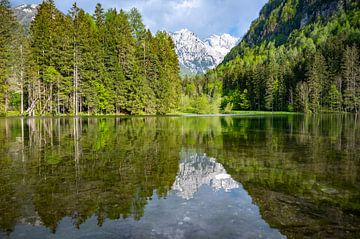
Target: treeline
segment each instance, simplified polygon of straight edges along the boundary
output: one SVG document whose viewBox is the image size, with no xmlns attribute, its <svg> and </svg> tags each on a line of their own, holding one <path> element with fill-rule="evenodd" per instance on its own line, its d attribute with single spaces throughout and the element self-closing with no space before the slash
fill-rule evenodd
<svg viewBox="0 0 360 239">
<path fill-rule="evenodd" d="M 222 107 L 227 110 L 243 110 L 294 111 L 306 112 L 335 111 L 360 112 L 360 23 L 359 4 L 355 2 L 351 6 L 338 12 L 328 19 L 319 18 L 315 21 L 293 31 L 286 40 L 284 44 L 278 44 L 276 36 L 252 46 L 243 41 L 238 47 L 240 53 L 237 57 L 207 74 L 207 77 L 216 76 L 219 81 L 223 82 L 223 94 Z M 298 1 L 284 1 L 290 4 L 285 4 L 286 8 L 293 7 L 295 12 Z M 281 26 L 282 19 L 278 23 L 272 22 L 275 28 Z M 277 10 L 275 15 L 281 17 L 281 11 Z"/>
<path fill-rule="evenodd" d="M 183 82 L 183 94 L 180 106 L 181 111 L 197 113 L 216 113 L 220 108 L 225 114 L 237 110 L 292 111 L 301 112 L 360 112 L 360 16 L 359 3 L 353 1 L 346 4 L 346 9 L 336 11 L 332 9 L 334 13 L 331 17 L 324 18 L 320 16 L 315 20 L 299 28 L 295 27 L 301 23 L 297 17 L 293 19 L 283 12 L 292 12 L 295 17 L 299 9 L 311 9 L 309 3 L 301 3 L 297 1 L 284 0 L 276 2 L 268 2 L 273 7 L 269 10 L 265 5 L 261 19 L 256 20 L 243 40 L 225 59 L 224 63 L 215 69 L 202 76 L 186 78 Z M 261 33 L 266 35 L 258 40 L 254 34 L 259 27 Z M 284 24 L 290 33 L 286 36 L 280 30 Z M 287 28 L 293 25 L 292 32 Z M 272 28 L 266 31 L 262 29 Z"/>
<path fill-rule="evenodd" d="M 39 6 L 37 14 L 31 25 L 29 36 L 24 35 L 11 10 L 8 0 L 2 0 L 0 5 L 1 17 L 0 46 L 0 67 L 1 71 L 0 88 L 0 112 L 5 113 L 12 110 L 17 110 L 26 115 L 55 115 L 68 114 L 77 115 L 82 113 L 91 114 L 165 114 L 176 108 L 179 102 L 181 88 L 178 61 L 171 38 L 164 32 L 159 32 L 154 36 L 145 28 L 140 14 L 135 8 L 126 13 L 122 10 L 110 9 L 105 12 L 101 5 L 97 4 L 94 15 L 90 15 L 74 4 L 66 16 L 56 8 L 53 0 L 46 0 Z"/>
<path fill-rule="evenodd" d="M 185 76 L 182 80 L 182 93 L 180 102 L 179 106 L 179 110 L 182 112 L 198 114 L 214 114 L 219 113 L 221 104 L 222 94 L 222 82 L 217 79 L 213 74 L 209 74 L 202 76 L 203 75 L 191 76 Z"/>
</svg>

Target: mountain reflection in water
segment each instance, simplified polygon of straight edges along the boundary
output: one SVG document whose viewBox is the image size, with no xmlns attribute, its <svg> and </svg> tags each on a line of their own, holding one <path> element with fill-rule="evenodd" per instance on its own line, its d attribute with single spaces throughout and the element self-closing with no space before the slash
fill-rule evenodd
<svg viewBox="0 0 360 239">
<path fill-rule="evenodd" d="M 152 200 L 148 201 L 142 217 L 137 220 L 129 218 L 104 222 L 100 228 L 95 226 L 98 220 L 95 215 L 87 220 L 77 229 L 73 227 L 71 217 L 66 217 L 60 221 L 55 235 L 47 235 L 53 238 L 163 238 L 171 239 L 182 238 L 284 238 L 277 229 L 272 229 L 261 217 L 258 207 L 252 203 L 252 199 L 239 183 L 232 179 L 221 164 L 216 162 L 216 159 L 190 152 L 181 151 L 179 170 L 172 188 L 165 198 L 159 198 L 155 191 Z M 20 222 L 11 236 L 15 238 L 35 238 L 42 237 L 48 233 L 38 217 L 32 227 L 24 221 Z"/>
<path fill-rule="evenodd" d="M 181 161 L 179 167 L 179 172 L 177 176 L 174 184 L 172 188 L 176 193 L 180 197 L 187 200 L 193 198 L 195 193 L 199 190 L 201 186 L 208 186 L 215 191 L 222 189 L 226 192 L 229 192 L 233 189 L 239 188 L 240 184 L 234 181 L 221 164 L 216 162 L 216 159 L 206 157 L 206 155 L 200 155 L 196 154 L 190 155 L 182 155 L 185 153 L 182 153 Z"/>
<path fill-rule="evenodd" d="M 122 118 L 115 117 L 53 118 L 0 118 L 0 238 L 206 238 L 330 238 L 360 238 L 360 125 L 357 115 L 342 115 L 239 117 L 146 117 Z"/>
</svg>

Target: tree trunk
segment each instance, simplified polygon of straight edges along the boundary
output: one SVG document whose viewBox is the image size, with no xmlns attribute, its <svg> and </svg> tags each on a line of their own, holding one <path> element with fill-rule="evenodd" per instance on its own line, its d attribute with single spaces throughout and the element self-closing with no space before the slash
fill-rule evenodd
<svg viewBox="0 0 360 239">
<path fill-rule="evenodd" d="M 20 107 L 21 115 L 25 114 L 24 113 L 24 86 L 23 73 L 24 75 L 23 68 L 24 67 L 23 60 L 23 47 L 21 44 L 20 49 L 21 59 L 20 76 L 21 93 L 21 105 Z"/>
<path fill-rule="evenodd" d="M 50 103 L 49 101 L 50 107 L 49 106 L 50 109 L 50 113 L 53 114 L 53 83 L 51 83 L 50 86 Z"/>
<path fill-rule="evenodd" d="M 59 91 L 59 78 L 58 76 L 57 83 L 57 114 L 60 114 L 60 106 Z"/>
</svg>

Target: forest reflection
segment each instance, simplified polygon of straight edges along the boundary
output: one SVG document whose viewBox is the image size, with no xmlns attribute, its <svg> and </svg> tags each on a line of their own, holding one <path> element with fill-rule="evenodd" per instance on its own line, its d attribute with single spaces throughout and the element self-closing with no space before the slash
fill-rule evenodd
<svg viewBox="0 0 360 239">
<path fill-rule="evenodd" d="M 123 218 L 141 219 L 148 201 L 154 197 L 165 198 L 171 190 L 179 170 L 180 152 L 190 149 L 207 154 L 217 159 L 234 179 L 242 183 L 260 209 L 263 217 L 269 224 L 288 236 L 300 237 L 308 234 L 319 236 L 335 235 L 340 236 L 359 235 L 360 216 L 360 124 L 357 115 L 344 115 L 240 117 L 138 117 L 118 118 L 114 117 L 64 118 L 0 118 L 0 228 L 9 235 L 19 223 L 44 226 L 55 232 L 60 221 L 66 217 L 71 217 L 73 224 L 77 228 L 92 216 L 96 215 L 98 227 L 107 219 L 112 220 Z"/>
</svg>

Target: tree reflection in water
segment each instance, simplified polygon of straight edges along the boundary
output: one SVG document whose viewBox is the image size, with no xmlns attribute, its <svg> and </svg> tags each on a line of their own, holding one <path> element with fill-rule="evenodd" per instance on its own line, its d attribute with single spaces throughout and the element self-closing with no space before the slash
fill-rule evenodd
<svg viewBox="0 0 360 239">
<path fill-rule="evenodd" d="M 34 225 L 38 228 L 48 228 L 58 235 L 63 225 L 71 222 L 78 233 L 91 222 L 108 229 L 113 222 L 120 228 L 115 233 L 121 233 L 120 227 L 128 222 L 140 232 L 148 229 L 142 222 L 149 220 L 160 223 L 155 217 L 158 205 L 177 205 L 182 209 L 180 202 L 191 202 L 209 197 L 209 203 L 225 196 L 220 195 L 241 195 L 234 192 L 242 192 L 259 207 L 261 215 L 271 227 L 277 228 L 287 237 L 357 237 L 360 233 L 359 225 L 360 191 L 359 173 L 360 157 L 360 132 L 359 119 L 353 115 L 321 115 L 313 117 L 301 116 L 229 117 L 187 117 L 103 118 L 27 118 L 0 119 L 0 228 L 6 233 L 14 236 L 22 225 Z M 222 211 L 208 215 L 217 216 L 217 224 L 224 227 L 228 211 Z M 192 205 L 192 210 L 201 210 L 200 202 Z M 228 204 L 240 201 L 236 197 L 228 200 Z M 206 154 L 217 159 L 200 156 L 197 152 Z M 165 211 L 166 215 L 175 215 L 175 211 Z M 205 233 L 212 230 L 206 226 L 204 231 L 198 233 Z M 177 231 L 167 231 L 163 236 Z M 183 232 L 193 231 L 195 226 Z M 43 229 L 39 236 L 47 234 Z M 237 226 L 246 224 L 237 221 Z"/>
</svg>

